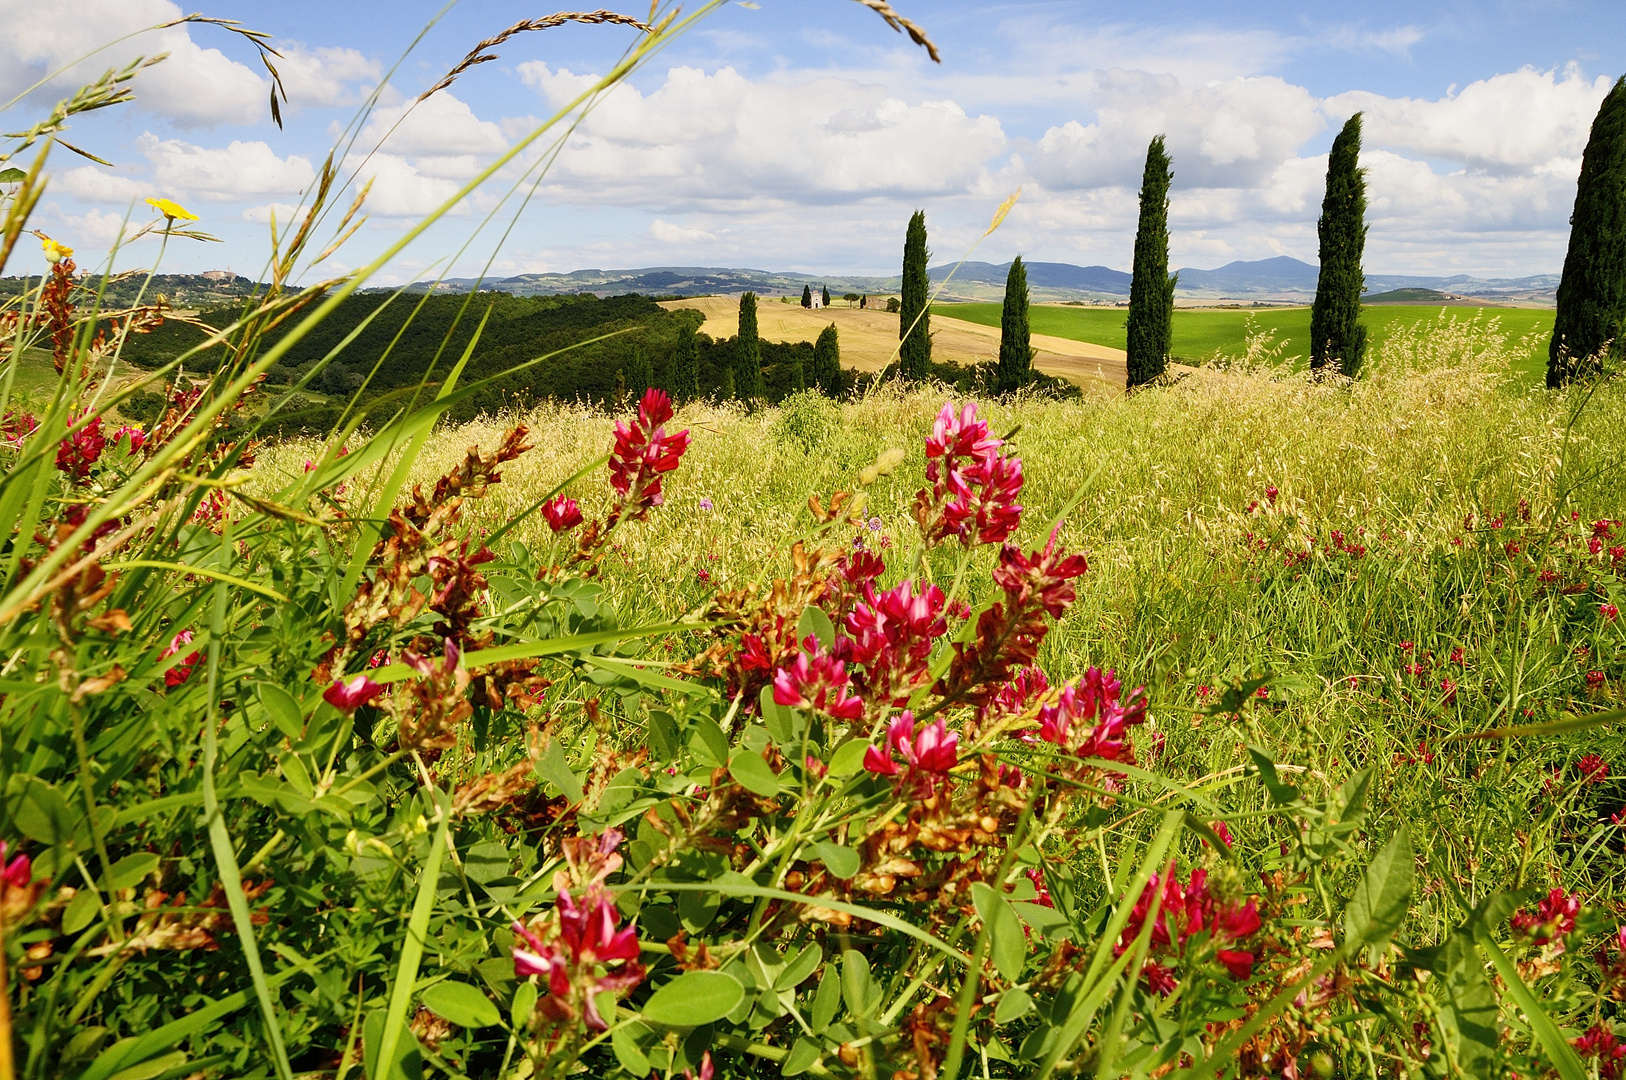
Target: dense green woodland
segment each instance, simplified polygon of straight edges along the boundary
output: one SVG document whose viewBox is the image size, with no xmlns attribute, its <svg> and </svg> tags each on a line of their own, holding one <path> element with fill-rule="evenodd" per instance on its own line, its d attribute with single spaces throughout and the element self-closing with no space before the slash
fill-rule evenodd
<svg viewBox="0 0 1626 1080">
<path fill-rule="evenodd" d="M 685 335 L 696 334 L 700 395 L 719 395 L 735 348 L 735 339 L 716 340 L 697 332 L 703 316 L 691 310 L 669 311 L 642 295 L 521 297 L 496 292 L 469 296 L 419 296 L 378 293 L 353 296 L 291 348 L 267 376 L 272 385 L 297 385 L 338 399 L 360 392 L 364 402 L 386 404 L 426 379 L 433 384 L 462 356 L 477 330 L 481 336 L 459 383 L 467 385 L 547 355 L 543 362 L 499 379 L 452 410 L 452 419 L 465 419 L 509 405 L 527 405 L 547 399 L 605 404 L 653 385 L 675 388 L 674 358 Z M 173 320 L 150 333 L 131 337 L 125 357 L 140 366 L 157 367 L 205 341 L 203 329 Z M 776 401 L 795 391 L 794 365 L 812 371 L 814 343 L 775 343 L 761 342 L 765 397 Z M 211 326 L 227 327 L 241 315 L 235 306 L 202 312 L 200 318 Z M 218 346 L 186 361 L 188 371 L 212 370 L 224 353 Z M 325 406 L 304 413 L 305 425 L 321 428 L 331 419 Z M 845 374 L 822 389 L 837 395 L 851 386 L 851 374 Z M 277 343 L 283 331 L 266 334 L 262 349 Z"/>
</svg>

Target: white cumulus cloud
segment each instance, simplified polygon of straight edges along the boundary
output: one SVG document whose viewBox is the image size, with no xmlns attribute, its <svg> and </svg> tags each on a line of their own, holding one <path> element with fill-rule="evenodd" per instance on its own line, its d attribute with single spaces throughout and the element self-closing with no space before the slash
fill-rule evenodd
<svg viewBox="0 0 1626 1080">
<path fill-rule="evenodd" d="M 136 141 L 138 149 L 152 164 L 152 185 L 165 197 L 187 196 L 212 201 L 234 201 L 300 193 L 315 179 L 314 170 L 308 158 L 296 155 L 280 158 L 266 142 L 233 140 L 226 147 L 208 148 L 176 139 L 161 139 L 147 132 Z"/>
<path fill-rule="evenodd" d="M 110 67 L 120 67 L 138 56 L 170 55 L 162 63 L 139 74 L 135 80 L 136 106 L 183 125 L 252 124 L 269 118 L 269 77 L 192 38 L 207 33 L 232 36 L 218 29 L 183 25 L 141 33 L 87 59 L 80 59 L 108 42 L 182 16 L 182 10 L 169 0 L 52 0 L 48 3 L 10 3 L 5 6 L 5 33 L 0 35 L 0 90 L 9 98 L 62 66 L 73 65 L 36 96 L 42 101 L 59 99 L 71 86 L 91 80 Z"/>
<path fill-rule="evenodd" d="M 753 82 L 728 66 L 711 73 L 689 67 L 675 67 L 660 86 L 647 94 L 625 84 L 612 91 L 582 124 L 553 168 L 554 194 L 585 201 L 654 202 L 660 205 L 715 205 L 743 201 L 813 200 L 879 196 L 913 197 L 958 194 L 986 183 L 988 160 L 1006 151 L 1007 140 L 996 117 L 970 116 L 953 100 L 906 102 L 876 86 L 835 78 Z M 553 106 L 562 105 L 596 79 L 530 61 L 518 67 L 523 78 Z"/>
</svg>

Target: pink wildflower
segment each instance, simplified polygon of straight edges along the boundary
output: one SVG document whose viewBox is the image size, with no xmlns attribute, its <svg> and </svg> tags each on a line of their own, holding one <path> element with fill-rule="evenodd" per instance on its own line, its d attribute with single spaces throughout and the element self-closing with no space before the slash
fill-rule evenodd
<svg viewBox="0 0 1626 1080">
<path fill-rule="evenodd" d="M 569 530 L 582 523 L 583 516 L 576 500 L 559 495 L 547 501 L 541 509 L 542 515 L 553 532 L 557 533 Z"/>
<path fill-rule="evenodd" d="M 386 691 L 386 686 L 372 681 L 366 674 L 359 674 L 348 681 L 336 680 L 323 694 L 324 700 L 342 711 L 351 712 L 375 698 Z"/>
<path fill-rule="evenodd" d="M 611 486 L 622 499 L 622 507 L 636 520 L 663 502 L 662 475 L 676 468 L 689 445 L 688 430 L 668 435 L 663 425 L 672 415 L 670 399 L 666 393 L 656 388 L 649 388 L 641 399 L 637 418 L 630 424 L 617 421 L 614 428 L 614 441 L 609 465 Z"/>
<path fill-rule="evenodd" d="M 862 716 L 864 704 L 860 698 L 848 695 L 850 680 L 843 662 L 824 650 L 813 635 L 807 635 L 800 650 L 790 665 L 779 668 L 774 677 L 774 701 L 781 706 L 817 711 L 842 720 L 857 720 Z"/>
</svg>

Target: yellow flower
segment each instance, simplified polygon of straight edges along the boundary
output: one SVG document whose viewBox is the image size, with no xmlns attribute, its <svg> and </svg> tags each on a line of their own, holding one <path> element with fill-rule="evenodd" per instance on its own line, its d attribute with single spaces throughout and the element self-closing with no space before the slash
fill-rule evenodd
<svg viewBox="0 0 1626 1080">
<path fill-rule="evenodd" d="M 161 198 L 147 198 L 145 201 L 156 209 L 172 223 L 176 220 L 199 221 L 199 217 L 170 200 Z"/>
<path fill-rule="evenodd" d="M 34 234 L 40 238 L 44 255 L 47 261 L 54 265 L 73 255 L 74 249 L 58 242 L 36 229 Z"/>
</svg>

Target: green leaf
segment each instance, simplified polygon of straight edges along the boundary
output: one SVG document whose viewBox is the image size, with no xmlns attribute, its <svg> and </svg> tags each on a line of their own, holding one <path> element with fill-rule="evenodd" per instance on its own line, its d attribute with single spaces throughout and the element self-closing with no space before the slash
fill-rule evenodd
<svg viewBox="0 0 1626 1080">
<path fill-rule="evenodd" d="M 774 699 L 773 685 L 769 684 L 763 687 L 759 695 L 759 712 L 768 733 L 776 744 L 784 745 L 801 741 L 801 727 L 805 727 L 805 722 L 799 725 L 796 712 L 791 708 L 779 705 Z"/>
<path fill-rule="evenodd" d="M 1460 929 L 1450 935 L 1440 951 L 1435 971 L 1440 978 L 1433 984 L 1432 991 L 1438 1006 L 1439 1021 L 1457 1064 L 1465 1076 L 1487 1076 L 1495 1073 L 1495 1063 L 1500 1056 L 1499 1003 L 1485 972 L 1484 960 L 1469 934 Z"/>
<path fill-rule="evenodd" d="M 989 931 L 990 956 L 999 974 L 1008 982 L 1016 982 L 1025 964 L 1026 942 L 1021 923 L 1009 902 L 984 882 L 972 883 L 972 897 L 975 908 Z"/>
<path fill-rule="evenodd" d="M 637 1077 L 646 1077 L 653 1071 L 650 1062 L 638 1045 L 629 1027 L 619 1025 L 611 1031 L 611 1046 L 618 1063 L 628 1072 Z"/>
<path fill-rule="evenodd" d="M 820 1059 L 820 1049 L 817 1043 L 805 1038 L 798 1038 L 781 1064 L 781 1075 L 787 1077 L 800 1075 L 806 1072 Z"/>
<path fill-rule="evenodd" d="M 62 793 L 48 782 L 28 774 L 14 774 L 7 785 L 7 813 L 16 829 L 29 839 L 48 846 L 72 839 L 82 815 L 75 813 Z"/>
<path fill-rule="evenodd" d="M 774 989 L 780 991 L 791 990 L 798 986 L 817 970 L 823 958 L 822 950 L 817 943 L 806 945 L 790 962 L 774 981 Z"/>
<path fill-rule="evenodd" d="M 548 748 L 537 761 L 534 768 L 539 777 L 552 785 L 572 805 L 579 804 L 585 796 L 579 780 L 569 767 L 562 740 L 550 739 Z"/>
<path fill-rule="evenodd" d="M 532 981 L 528 980 L 519 984 L 515 991 L 511 1004 L 510 1015 L 512 1026 L 518 1030 L 523 1030 L 529 1022 L 538 997 L 538 986 Z"/>
<path fill-rule="evenodd" d="M 707 715 L 701 715 L 695 719 L 692 733 L 694 737 L 689 740 L 690 749 L 698 756 L 714 765 L 723 765 L 728 762 L 729 746 L 728 738 L 714 719 Z"/>
<path fill-rule="evenodd" d="M 26 179 L 27 173 L 20 169 L 15 167 L 9 167 L 0 172 L 0 184 L 4 184 L 21 183 Z"/>
<path fill-rule="evenodd" d="M 708 891 L 687 891 L 679 895 L 677 905 L 680 920 L 687 931 L 692 934 L 697 934 L 710 924 L 721 904 L 720 892 Z"/>
<path fill-rule="evenodd" d="M 843 953 L 841 967 L 841 990 L 848 1009 L 854 1016 L 863 1017 L 875 1002 L 874 985 L 867 959 L 860 950 L 848 949 Z"/>
<path fill-rule="evenodd" d="M 101 907 L 96 893 L 92 890 L 80 890 L 70 901 L 63 914 L 62 925 L 63 932 L 70 935 L 75 934 L 92 924 L 100 913 Z"/>
<path fill-rule="evenodd" d="M 376 1010 L 366 1016 L 362 1035 L 364 1072 L 368 1080 L 422 1080 L 421 1049 L 413 1032 L 409 1028 L 399 1041 L 393 1043 L 389 1059 L 380 1056 L 385 1042 L 384 1034 L 388 1023 L 385 1010 Z M 380 1061 L 390 1061 L 389 1068 L 380 1068 Z"/>
<path fill-rule="evenodd" d="M 772 797 L 781 793 L 778 779 L 761 755 L 746 748 L 740 748 L 734 752 L 729 761 L 729 774 L 746 790 L 763 797 Z"/>
<path fill-rule="evenodd" d="M 133 888 L 159 865 L 160 860 L 158 855 L 148 852 L 138 852 L 119 859 L 109 868 L 105 880 L 105 887 L 112 892 Z"/>
<path fill-rule="evenodd" d="M 472 846 L 464 856 L 464 868 L 467 876 L 482 885 L 509 875 L 511 857 L 508 848 L 503 844 L 493 841 L 487 841 Z"/>
<path fill-rule="evenodd" d="M 304 731 L 305 724 L 303 712 L 296 700 L 282 687 L 269 683 L 261 683 L 258 687 L 258 695 L 261 703 L 275 727 L 290 739 L 298 739 Z"/>
<path fill-rule="evenodd" d="M 853 739 L 836 748 L 828 763 L 830 776 L 843 777 L 858 773 L 862 768 L 862 762 L 869 745 L 864 739 Z"/>
<path fill-rule="evenodd" d="M 850 879 L 860 870 L 861 862 L 858 853 L 851 848 L 829 841 L 820 841 L 810 846 L 832 874 L 842 880 Z"/>
<path fill-rule="evenodd" d="M 1013 988 L 1002 993 L 994 1015 L 994 1024 L 1003 1025 L 1027 1015 L 1034 1007 L 1034 1002 L 1028 994 L 1020 989 Z"/>
<path fill-rule="evenodd" d="M 471 984 L 448 981 L 435 984 L 422 993 L 422 1003 L 437 1015 L 461 1027 L 473 1029 L 498 1025 L 501 1020 L 500 1012 L 494 1003 L 482 992 Z"/>
<path fill-rule="evenodd" d="M 1278 775 L 1274 761 L 1258 748 L 1249 746 L 1248 752 L 1272 800 L 1278 805 L 1288 805 L 1298 800 L 1299 794 L 1298 789 L 1281 781 Z"/>
<path fill-rule="evenodd" d="M 835 637 L 835 627 L 827 613 L 817 607 L 810 606 L 804 609 L 798 621 L 797 632 L 797 641 L 802 641 L 811 634 L 822 648 L 829 649 Z"/>
<path fill-rule="evenodd" d="M 1378 946 L 1388 941 L 1399 927 L 1408 909 L 1415 882 L 1414 857 L 1408 830 L 1403 824 L 1369 865 L 1355 893 L 1346 906 L 1344 915 L 1345 949 Z"/>
<path fill-rule="evenodd" d="M 829 1027 L 839 1010 L 841 999 L 841 981 L 833 964 L 827 964 L 820 979 L 812 1008 L 811 1019 L 814 1030 L 821 1031 Z"/>
<path fill-rule="evenodd" d="M 668 1028 L 691 1028 L 714 1022 L 723 1018 L 737 1006 L 744 997 L 744 987 L 734 978 L 721 971 L 688 971 L 660 987 L 643 1006 L 642 1014 L 645 1020 Z"/>
</svg>

